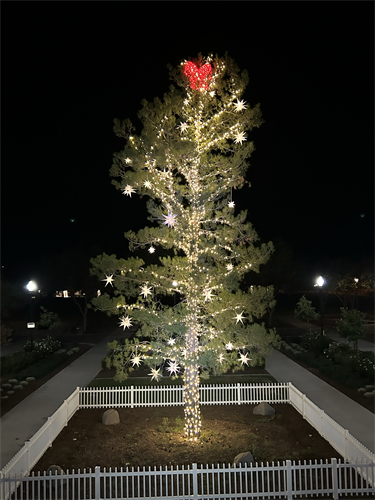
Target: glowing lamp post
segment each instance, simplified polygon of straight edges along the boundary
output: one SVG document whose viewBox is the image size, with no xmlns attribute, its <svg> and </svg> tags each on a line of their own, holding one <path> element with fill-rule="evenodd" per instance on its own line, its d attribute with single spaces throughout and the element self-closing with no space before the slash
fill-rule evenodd
<svg viewBox="0 0 375 500">
<path fill-rule="evenodd" d="M 33 299 L 35 299 L 35 293 L 34 293 L 37 289 L 37 284 L 33 281 L 29 281 L 27 285 L 26 286 L 27 289 L 30 293 L 30 321 L 31 322 L 27 323 L 27 327 L 30 328 L 30 333 L 31 349 L 33 349 L 33 330 L 35 327 L 34 317 L 33 312 L 33 303 L 34 305 Z"/>
<path fill-rule="evenodd" d="M 320 307 L 321 328 L 321 335 L 324 335 L 323 321 L 324 309 L 323 299 L 322 292 L 323 286 L 325 282 L 326 281 L 322 278 L 324 277 L 319 276 L 316 281 L 315 286 L 318 287 L 319 291 Z"/>
</svg>

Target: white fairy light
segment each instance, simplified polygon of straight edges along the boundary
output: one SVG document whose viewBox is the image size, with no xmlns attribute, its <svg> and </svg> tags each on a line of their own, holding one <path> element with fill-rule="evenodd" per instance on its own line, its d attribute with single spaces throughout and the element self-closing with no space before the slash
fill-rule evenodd
<svg viewBox="0 0 375 500">
<path fill-rule="evenodd" d="M 155 248 L 151 245 L 148 250 L 149 253 L 152 254 L 155 252 Z"/>
</svg>

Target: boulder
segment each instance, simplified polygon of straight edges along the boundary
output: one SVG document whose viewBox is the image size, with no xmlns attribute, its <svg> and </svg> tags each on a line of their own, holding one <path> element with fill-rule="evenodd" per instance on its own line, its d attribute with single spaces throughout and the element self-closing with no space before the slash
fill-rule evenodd
<svg viewBox="0 0 375 500">
<path fill-rule="evenodd" d="M 102 423 L 105 425 L 114 425 L 120 423 L 120 420 L 118 411 L 113 409 L 108 409 L 110 410 L 105 411 L 102 418 Z"/>
<path fill-rule="evenodd" d="M 63 469 L 58 465 L 52 465 L 47 468 L 47 473 L 48 477 L 51 473 L 51 478 L 55 476 L 65 475 L 65 473 Z M 52 488 L 59 487 L 60 485 L 60 480 L 54 479 L 51 484 Z M 66 484 L 67 480 L 66 479 L 62 479 L 62 484 Z"/>
<path fill-rule="evenodd" d="M 253 455 L 251 451 L 246 451 L 248 452 L 243 452 L 237 455 L 234 459 L 233 466 L 237 466 L 241 465 L 242 467 L 249 466 L 254 463 L 254 459 Z"/>
<path fill-rule="evenodd" d="M 266 416 L 271 416 L 275 414 L 275 409 L 265 402 L 263 402 L 253 408 L 253 414 L 256 414 Z"/>
</svg>

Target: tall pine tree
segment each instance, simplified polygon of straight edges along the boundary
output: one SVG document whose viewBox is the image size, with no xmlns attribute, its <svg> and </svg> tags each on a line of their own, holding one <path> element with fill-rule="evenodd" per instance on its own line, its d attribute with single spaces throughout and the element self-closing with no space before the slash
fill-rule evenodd
<svg viewBox="0 0 375 500">
<path fill-rule="evenodd" d="M 210 56 L 204 59 L 200 54 L 197 59 L 183 62 L 176 68 L 170 68 L 170 75 L 174 82 L 162 100 L 157 97 L 152 104 L 144 100 L 138 116 L 144 126 L 138 136 L 130 120 L 115 120 L 114 133 L 127 140 L 124 150 L 114 155 L 114 162 L 110 172 L 115 186 L 127 196 L 149 196 L 147 206 L 152 224 L 136 233 L 130 231 L 125 234 L 131 251 L 139 249 L 160 255 L 159 264 L 147 264 L 140 258 L 119 259 L 105 254 L 92 259 L 93 272 L 105 280 L 105 292 L 94 300 L 94 307 L 112 313 L 121 313 L 120 326 L 126 329 L 135 323 L 140 325 L 138 337 L 121 345 L 113 342 L 112 362 L 117 370 L 117 380 L 124 380 L 130 371 L 144 363 L 151 368 L 151 378 L 158 380 L 164 371 L 171 376 L 182 376 L 184 381 L 185 433 L 190 440 L 199 440 L 201 425 L 199 395 L 200 377 L 258 364 L 277 341 L 277 335 L 258 322 L 274 300 L 272 287 L 241 288 L 241 280 L 249 273 L 257 273 L 273 251 L 273 243 L 260 243 L 245 211 L 236 214 L 233 191 L 244 186 L 247 161 L 254 149 L 253 143 L 248 141 L 248 133 L 263 122 L 259 106 L 250 107 L 241 97 L 248 82 L 247 72 L 241 72 L 227 55 L 223 58 Z M 173 307 L 171 298 L 178 296 L 178 302 Z"/>
</svg>

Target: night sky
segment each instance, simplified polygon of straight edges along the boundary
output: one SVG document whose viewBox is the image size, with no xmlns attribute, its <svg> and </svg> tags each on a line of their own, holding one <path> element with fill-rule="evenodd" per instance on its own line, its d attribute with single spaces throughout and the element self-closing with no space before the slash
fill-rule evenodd
<svg viewBox="0 0 375 500">
<path fill-rule="evenodd" d="M 129 118 L 138 125 L 137 113 L 142 98 L 162 97 L 170 85 L 167 64 L 178 65 L 183 59 L 213 52 L 222 56 L 227 51 L 242 69 L 249 70 L 250 83 L 243 98 L 252 105 L 260 103 L 265 123 L 250 135 L 256 147 L 247 176 L 253 187 L 234 193 L 237 209 L 248 209 L 248 216 L 263 241 L 285 241 L 316 270 L 340 259 L 356 262 L 373 260 L 374 190 L 374 2 L 23 2 L 2 2 L 2 265 L 6 278 L 26 281 L 42 277 L 45 262 L 57 252 L 73 250 L 80 243 L 92 257 L 104 251 L 127 257 L 127 244 L 123 232 L 147 226 L 146 198 L 125 197 L 111 185 L 109 173 L 113 153 L 123 148 L 124 142 L 113 134 L 113 118 Z"/>
</svg>

